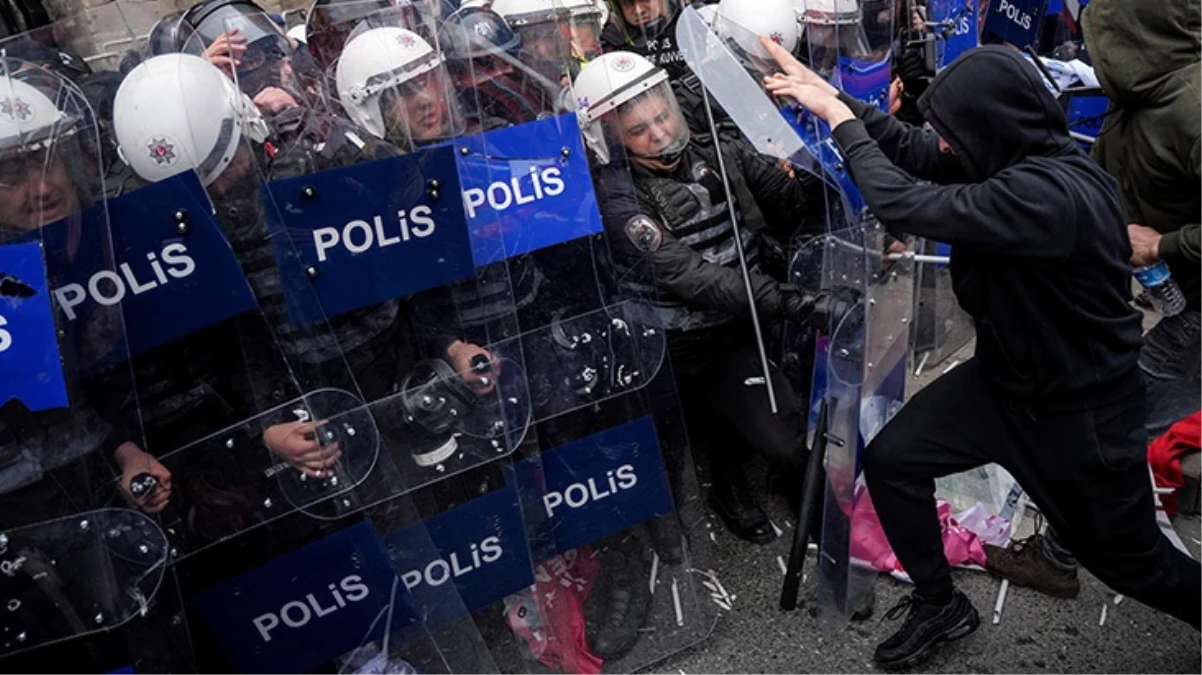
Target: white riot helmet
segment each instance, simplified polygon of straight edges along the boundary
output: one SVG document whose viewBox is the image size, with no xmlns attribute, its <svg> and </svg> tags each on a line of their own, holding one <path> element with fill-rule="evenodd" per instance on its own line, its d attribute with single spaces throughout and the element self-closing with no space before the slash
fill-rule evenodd
<svg viewBox="0 0 1202 675">
<path fill-rule="evenodd" d="M 656 67 L 643 56 L 629 52 L 619 51 L 605 54 L 587 64 L 576 78 L 573 89 L 586 141 L 603 162 L 608 162 L 610 153 L 605 139 L 621 140 L 630 156 L 670 163 L 683 152 L 689 141 L 689 132 L 665 71 Z"/>
<path fill-rule="evenodd" d="M 252 141 L 263 142 L 270 131 L 257 108 L 223 73 L 203 58 L 188 54 L 165 54 L 145 60 L 124 79 L 115 97 L 113 107 L 114 126 L 121 157 L 144 180 L 156 182 L 188 170 L 195 170 L 204 186 L 211 184 L 232 161 L 244 134 Z"/>
<path fill-rule="evenodd" d="M 390 140 L 409 149 L 431 142 L 451 138 L 462 133 L 463 121 L 456 104 L 454 88 L 445 70 L 445 58 L 416 33 L 400 27 L 381 27 L 368 30 L 356 36 L 347 43 L 337 64 L 336 84 L 341 104 L 352 120 L 376 137 Z"/>
<path fill-rule="evenodd" d="M 794 0 L 795 10 L 805 24 L 814 25 L 849 25 L 862 23 L 862 12 L 859 0 Z"/>
<path fill-rule="evenodd" d="M 714 4 L 707 4 L 697 8 L 696 10 L 706 24 L 712 27 L 718 10 L 718 5 Z"/>
<path fill-rule="evenodd" d="M 766 36 L 791 53 L 795 51 L 800 39 L 800 30 L 796 12 L 790 0 L 720 0 L 713 23 L 714 32 L 734 47 L 736 53 L 750 61 L 752 65 L 765 72 L 778 70 L 774 60 L 760 42 L 760 36 Z"/>
<path fill-rule="evenodd" d="M 26 71 L 10 75 L 0 68 L 0 157 L 16 152 L 23 152 L 44 149 L 58 138 L 75 133 L 75 120 L 64 113 L 49 97 L 50 92 L 45 92 L 26 81 L 24 76 L 31 71 Z M 21 63 L 8 58 L 7 64 Z"/>
</svg>

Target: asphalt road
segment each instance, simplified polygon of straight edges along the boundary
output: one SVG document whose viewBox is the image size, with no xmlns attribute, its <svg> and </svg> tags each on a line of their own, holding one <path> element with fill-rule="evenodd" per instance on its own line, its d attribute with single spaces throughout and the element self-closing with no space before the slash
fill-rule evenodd
<svg viewBox="0 0 1202 675">
<path fill-rule="evenodd" d="M 967 639 L 944 647 L 917 672 L 962 673 L 1029 672 L 1202 673 L 1202 651 L 1197 630 L 1127 598 L 1114 605 L 1115 594 L 1088 573 L 1081 572 L 1081 594 L 1074 600 L 1053 599 L 1028 589 L 1011 587 L 999 625 L 992 625 L 991 616 L 1000 583 L 982 571 L 956 571 L 957 583 L 973 602 L 984 620 L 980 629 Z M 881 616 L 912 588 L 881 574 L 875 581 L 876 611 L 869 620 L 835 629 L 820 629 L 810 611 L 816 594 L 813 555 L 807 562 L 807 576 L 798 610 L 786 613 L 777 607 L 783 577 L 777 557 L 787 558 L 791 534 L 788 511 L 779 499 L 763 500 L 773 520 L 787 531 L 767 546 L 755 546 L 734 538 L 712 514 L 709 528 L 714 534 L 712 565 L 727 590 L 737 598 L 729 612 L 722 610 L 712 633 L 700 643 L 647 668 L 648 672 L 675 673 L 818 673 L 875 671 L 871 657 L 875 646 L 901 623 L 882 621 Z M 1194 558 L 1202 557 L 1202 522 L 1196 517 L 1178 517 L 1173 524 Z M 911 392 L 926 384 L 957 358 L 953 357 L 912 384 Z M 755 461 L 748 468 L 753 479 L 764 467 Z M 1019 532 L 1029 531 L 1032 519 L 1027 517 Z M 1105 606 L 1106 623 L 1099 626 Z"/>
</svg>

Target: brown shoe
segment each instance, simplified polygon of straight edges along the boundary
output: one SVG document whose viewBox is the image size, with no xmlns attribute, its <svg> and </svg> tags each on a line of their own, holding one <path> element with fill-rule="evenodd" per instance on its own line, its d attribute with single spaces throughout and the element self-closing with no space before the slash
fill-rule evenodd
<svg viewBox="0 0 1202 675">
<path fill-rule="evenodd" d="M 984 548 L 987 558 L 986 570 L 994 576 L 1008 580 L 1014 585 L 1030 587 L 1052 597 L 1068 599 L 1077 597 L 1080 588 L 1076 569 L 1061 569 L 1052 565 L 1044 555 L 1042 545 L 1042 534 L 1037 533 L 1023 540 L 1014 542 L 1007 549 L 985 544 Z"/>
</svg>

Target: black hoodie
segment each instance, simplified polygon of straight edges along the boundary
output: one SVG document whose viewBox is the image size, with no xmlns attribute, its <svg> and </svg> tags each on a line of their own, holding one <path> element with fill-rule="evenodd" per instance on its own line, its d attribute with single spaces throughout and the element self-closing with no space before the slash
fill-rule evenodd
<svg viewBox="0 0 1202 675">
<path fill-rule="evenodd" d="M 965 54 L 938 75 L 918 103 L 921 111 L 938 135 L 912 127 L 843 95 L 858 119 L 842 123 L 833 133 L 871 210 L 887 227 L 953 244 L 951 269 L 957 300 L 974 319 L 977 335 L 976 355 L 997 385 L 1036 404 L 1059 407 L 1086 407 L 1121 397 L 1132 382 L 1141 343 L 1141 319 L 1131 305 L 1131 251 L 1118 184 L 1072 142 L 1063 111 L 1045 87 L 1036 68 L 1008 47 L 982 47 Z M 937 144 L 941 135 L 956 153 L 941 153 Z"/>
</svg>

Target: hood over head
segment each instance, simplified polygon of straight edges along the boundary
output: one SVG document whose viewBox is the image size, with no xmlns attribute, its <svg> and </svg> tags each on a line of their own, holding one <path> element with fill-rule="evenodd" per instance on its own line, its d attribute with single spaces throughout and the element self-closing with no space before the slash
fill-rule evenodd
<svg viewBox="0 0 1202 675">
<path fill-rule="evenodd" d="M 998 46 L 984 46 L 965 53 L 938 75 L 917 102 L 924 117 L 955 151 L 972 182 L 980 182 L 1029 157 L 1062 155 L 1080 151 L 1070 137 L 1065 112 L 1047 89 L 1038 70 L 1014 49 Z"/>
<path fill-rule="evenodd" d="M 1202 47 L 1202 14 L 1194 0 L 1094 0 L 1085 8 L 1082 19 L 1083 34 L 1097 75 L 1104 91 L 1112 100 L 1121 105 L 1145 104 L 1154 102 L 1165 90 L 1166 83 L 1181 69 L 1199 64 Z"/>
</svg>

